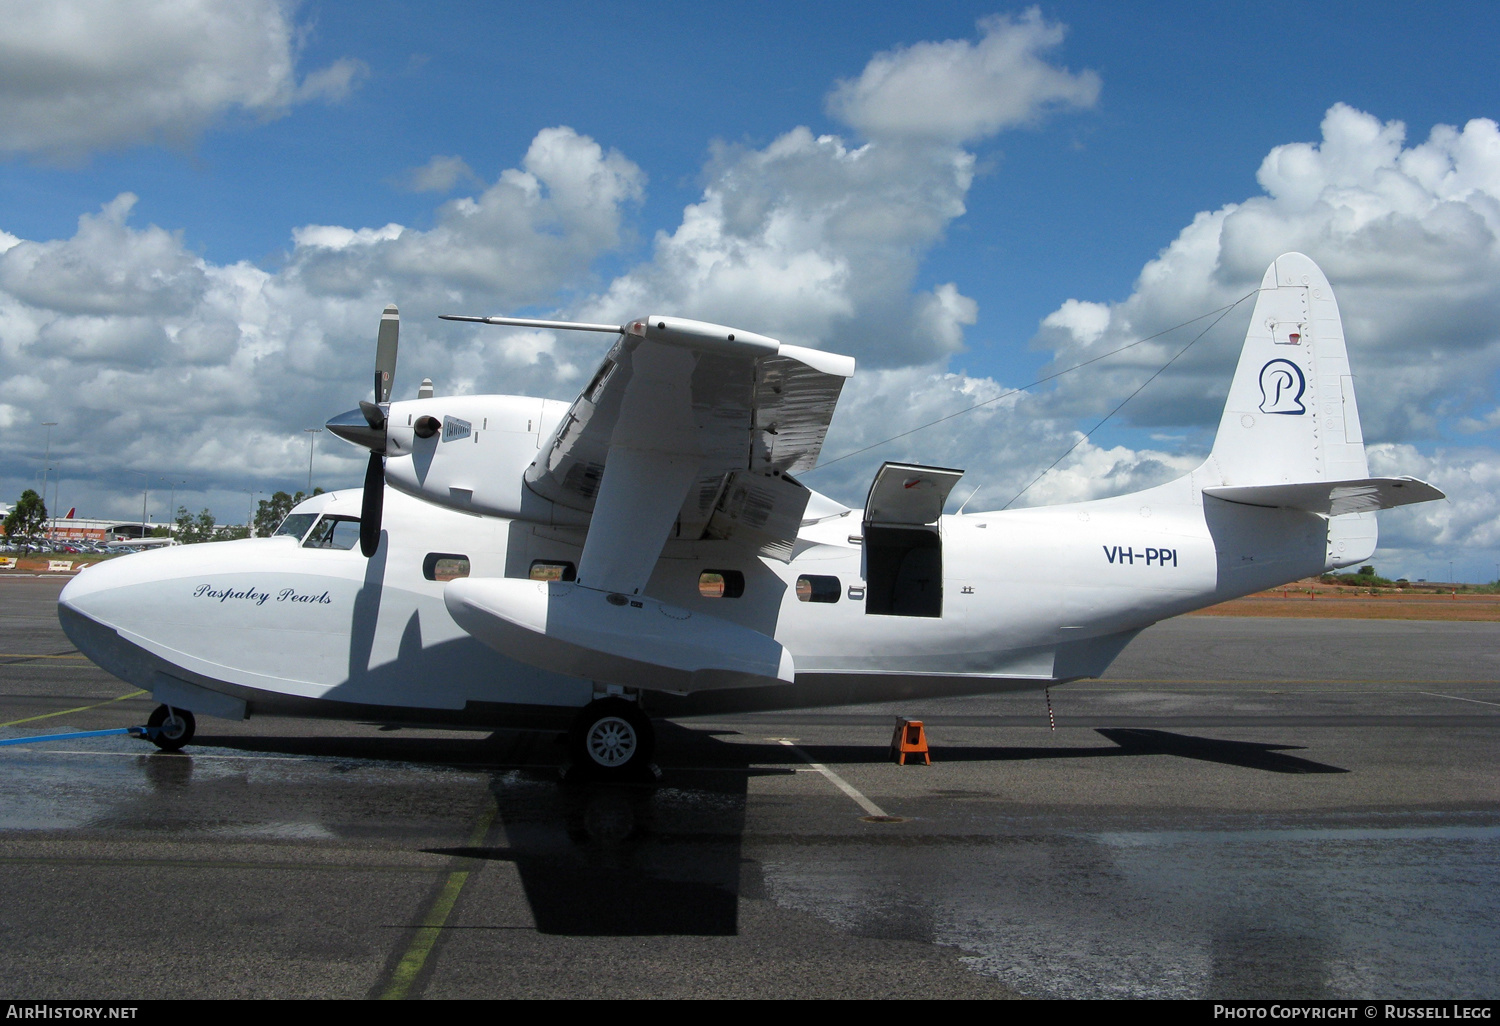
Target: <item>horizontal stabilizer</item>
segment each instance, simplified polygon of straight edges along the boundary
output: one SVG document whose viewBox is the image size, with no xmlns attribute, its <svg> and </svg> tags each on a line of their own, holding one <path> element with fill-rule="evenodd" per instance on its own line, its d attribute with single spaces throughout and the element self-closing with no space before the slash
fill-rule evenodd
<svg viewBox="0 0 1500 1026">
<path fill-rule="evenodd" d="M 457 623 L 478 640 L 506 656 L 535 667 L 597 682 L 676 693 L 789 683 L 794 679 L 793 658 L 780 643 L 760 632 L 717 618 L 643 597 L 604 592 L 568 582 L 502 578 L 467 578 L 450 582 L 445 588 L 445 604 Z"/>
<path fill-rule="evenodd" d="M 1399 477 L 1245 486 L 1204 487 L 1203 494 L 1246 505 L 1300 510 L 1334 516 L 1372 511 L 1445 498 L 1444 493 L 1427 483 L 1411 477 Z"/>
</svg>

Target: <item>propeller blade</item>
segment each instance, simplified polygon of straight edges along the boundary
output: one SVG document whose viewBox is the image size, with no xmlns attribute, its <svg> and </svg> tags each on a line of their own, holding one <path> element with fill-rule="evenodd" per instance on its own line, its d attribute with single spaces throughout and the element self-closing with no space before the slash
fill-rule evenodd
<svg viewBox="0 0 1500 1026">
<path fill-rule="evenodd" d="M 372 452 L 367 466 L 362 503 L 360 530 L 360 545 L 363 555 L 367 558 L 373 557 L 379 546 L 383 513 L 384 475 L 384 459 L 380 454 Z"/>
<path fill-rule="evenodd" d="M 393 304 L 386 307 L 381 318 L 378 334 L 374 382 L 375 402 L 380 405 L 389 402 L 396 368 L 399 331 L 399 313 L 397 307 Z"/>
<path fill-rule="evenodd" d="M 359 410 L 372 430 L 383 433 L 386 425 L 386 415 L 384 410 L 377 404 L 361 400 Z"/>
</svg>

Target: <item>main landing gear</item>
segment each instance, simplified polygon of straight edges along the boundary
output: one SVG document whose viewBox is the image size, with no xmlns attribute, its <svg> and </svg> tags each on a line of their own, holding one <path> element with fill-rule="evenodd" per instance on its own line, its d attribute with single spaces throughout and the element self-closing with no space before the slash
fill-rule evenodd
<svg viewBox="0 0 1500 1026">
<path fill-rule="evenodd" d="M 195 732 L 195 719 L 190 711 L 162 704 L 156 708 L 147 721 L 147 727 L 152 729 L 147 736 L 163 751 L 178 751 L 191 741 Z"/>
<path fill-rule="evenodd" d="M 649 719 L 637 703 L 618 697 L 606 697 L 592 702 L 579 711 L 568 733 L 568 747 L 575 766 L 605 777 L 620 778 L 637 774 L 649 766 L 655 743 L 654 730 Z"/>
</svg>

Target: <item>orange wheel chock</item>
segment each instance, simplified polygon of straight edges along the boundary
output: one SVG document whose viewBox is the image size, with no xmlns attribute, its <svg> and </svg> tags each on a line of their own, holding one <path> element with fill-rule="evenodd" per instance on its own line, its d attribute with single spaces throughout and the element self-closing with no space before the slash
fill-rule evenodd
<svg viewBox="0 0 1500 1026">
<path fill-rule="evenodd" d="M 925 765 L 931 765 L 929 749 L 922 721 L 897 718 L 895 731 L 891 743 L 891 755 L 899 765 L 904 765 L 907 755 L 920 755 Z"/>
</svg>

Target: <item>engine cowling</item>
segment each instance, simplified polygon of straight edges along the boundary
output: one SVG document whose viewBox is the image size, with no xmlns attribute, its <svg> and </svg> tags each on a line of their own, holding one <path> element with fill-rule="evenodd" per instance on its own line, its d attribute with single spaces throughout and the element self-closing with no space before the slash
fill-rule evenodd
<svg viewBox="0 0 1500 1026">
<path fill-rule="evenodd" d="M 524 483 L 524 474 L 568 408 L 566 403 L 521 396 L 447 396 L 390 403 L 387 426 L 386 481 L 393 487 L 412 496 L 458 511 L 560 525 L 586 524 L 588 515 L 558 506 L 534 493 Z"/>
</svg>

